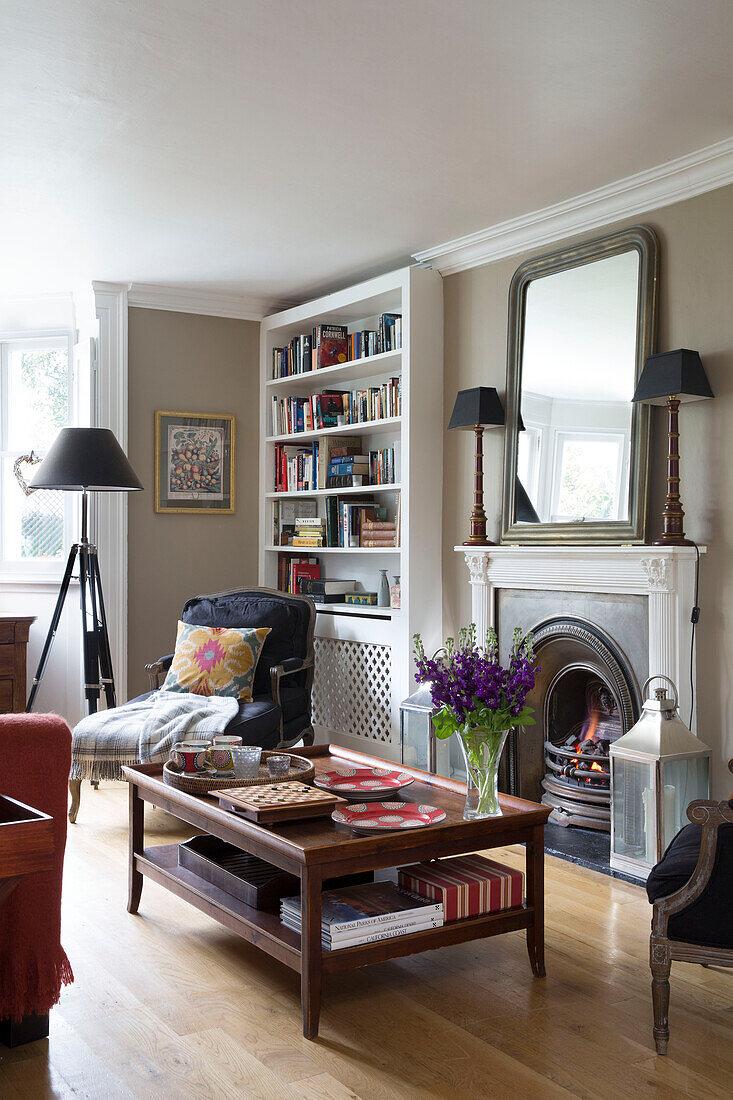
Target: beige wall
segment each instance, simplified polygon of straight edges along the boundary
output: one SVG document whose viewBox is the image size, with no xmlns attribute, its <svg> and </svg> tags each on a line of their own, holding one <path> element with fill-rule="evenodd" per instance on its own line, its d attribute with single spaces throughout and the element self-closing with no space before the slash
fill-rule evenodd
<svg viewBox="0 0 733 1100">
<path fill-rule="evenodd" d="M 727 796 L 733 788 L 733 780 L 724 765 L 733 754 L 733 554 L 733 468 L 730 460 L 729 435 L 733 421 L 733 188 L 729 187 L 618 224 L 608 230 L 636 223 L 650 224 L 659 235 L 661 248 L 658 350 L 683 346 L 700 351 L 716 400 L 684 405 L 681 412 L 682 495 L 688 536 L 709 547 L 701 569 L 701 619 L 698 631 L 698 733 L 714 750 L 714 796 Z M 445 278 L 445 410 L 450 411 L 458 389 L 479 385 L 494 385 L 505 397 L 508 290 L 513 272 L 529 253 Z M 447 632 L 470 620 L 470 595 L 464 560 L 452 550 L 467 534 L 472 488 L 472 441 L 468 432 L 447 432 L 444 442 L 444 620 Z M 503 443 L 502 430 L 485 432 L 486 508 L 490 537 L 497 539 L 500 531 Z M 652 477 L 648 538 L 656 537 L 664 494 L 664 410 L 653 409 Z"/>
<path fill-rule="evenodd" d="M 148 309 L 129 309 L 129 457 L 146 490 L 129 496 L 128 661 L 128 691 L 130 698 L 148 688 L 144 664 L 173 649 L 178 614 L 189 596 L 257 582 L 258 476 L 259 324 L 253 322 Z M 236 514 L 227 516 L 154 514 L 154 410 L 234 414 L 236 418 Z"/>
</svg>

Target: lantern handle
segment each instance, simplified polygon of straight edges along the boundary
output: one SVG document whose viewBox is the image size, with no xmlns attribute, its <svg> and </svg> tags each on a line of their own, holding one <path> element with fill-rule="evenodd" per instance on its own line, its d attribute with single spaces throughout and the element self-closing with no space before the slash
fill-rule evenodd
<svg viewBox="0 0 733 1100">
<path fill-rule="evenodd" d="M 679 698 L 677 689 L 672 679 L 665 675 L 661 674 L 657 674 L 649 677 L 645 682 L 642 689 L 642 696 L 645 701 L 647 697 L 647 688 L 652 681 L 659 679 L 666 681 L 671 687 L 674 693 L 675 705 L 675 709 L 679 709 Z"/>
</svg>

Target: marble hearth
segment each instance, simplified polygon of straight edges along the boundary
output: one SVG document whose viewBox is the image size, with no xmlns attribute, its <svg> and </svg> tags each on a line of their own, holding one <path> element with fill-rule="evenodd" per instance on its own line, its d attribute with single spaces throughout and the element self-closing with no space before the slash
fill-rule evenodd
<svg viewBox="0 0 733 1100">
<path fill-rule="evenodd" d="M 694 601 L 696 555 L 694 547 L 668 548 L 645 546 L 498 546 L 475 548 L 455 547 L 465 557 L 471 589 L 472 616 L 480 638 L 490 624 L 497 629 L 502 655 L 506 657 L 514 626 L 534 631 L 541 641 L 540 664 L 545 663 L 532 699 L 537 724 L 523 732 L 518 751 L 508 753 L 503 776 L 505 789 L 535 801 L 548 797 L 547 749 L 551 723 L 545 700 L 549 684 L 562 682 L 564 653 L 571 673 L 567 681 L 572 686 L 574 666 L 592 668 L 612 690 L 618 702 L 619 733 L 629 728 L 637 718 L 642 685 L 649 674 L 663 673 L 671 678 L 679 689 L 681 715 L 686 723 L 690 713 L 690 616 Z M 563 824 L 569 823 L 560 808 L 552 815 Z M 588 781 L 588 789 L 596 791 L 596 777 Z M 591 794 L 591 803 L 602 798 Z"/>
</svg>

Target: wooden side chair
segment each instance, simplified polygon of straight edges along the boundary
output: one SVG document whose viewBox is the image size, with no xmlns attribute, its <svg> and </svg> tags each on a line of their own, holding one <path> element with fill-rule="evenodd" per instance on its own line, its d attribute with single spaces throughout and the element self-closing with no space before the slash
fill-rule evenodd
<svg viewBox="0 0 733 1100">
<path fill-rule="evenodd" d="M 650 957 L 654 1019 L 654 1038 L 658 1054 L 666 1054 L 669 1037 L 668 1011 L 669 1007 L 671 962 L 675 961 L 733 967 L 733 802 L 692 801 L 686 813 L 692 824 L 684 827 L 671 842 L 661 861 L 652 869 L 647 884 L 648 896 L 653 905 Z M 733 771 L 733 759 L 728 767 Z"/>
</svg>

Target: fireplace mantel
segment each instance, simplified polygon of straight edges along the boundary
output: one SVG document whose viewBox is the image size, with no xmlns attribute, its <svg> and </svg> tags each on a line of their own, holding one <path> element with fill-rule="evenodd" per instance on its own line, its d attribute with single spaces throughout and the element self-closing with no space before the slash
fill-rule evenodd
<svg viewBox="0 0 733 1100">
<path fill-rule="evenodd" d="M 668 675 L 678 687 L 681 717 L 687 723 L 691 702 L 689 664 L 691 628 L 690 616 L 694 605 L 696 553 L 694 547 L 622 546 L 525 546 L 503 545 L 482 547 L 455 546 L 455 551 L 464 555 L 468 567 L 472 596 L 472 616 L 480 638 L 495 621 L 495 591 L 502 588 L 566 592 L 622 593 L 639 594 L 648 597 L 649 655 L 649 674 Z M 705 553 L 706 547 L 700 547 L 700 555 Z"/>
</svg>

